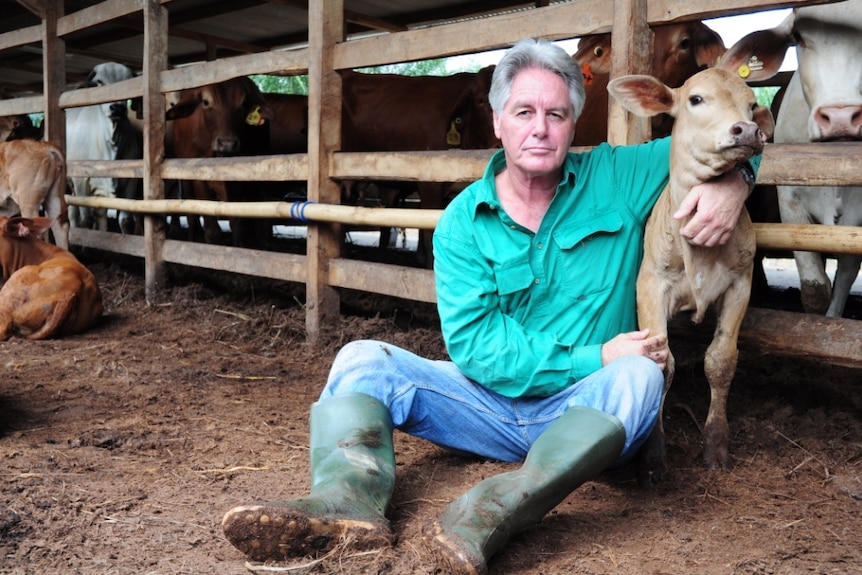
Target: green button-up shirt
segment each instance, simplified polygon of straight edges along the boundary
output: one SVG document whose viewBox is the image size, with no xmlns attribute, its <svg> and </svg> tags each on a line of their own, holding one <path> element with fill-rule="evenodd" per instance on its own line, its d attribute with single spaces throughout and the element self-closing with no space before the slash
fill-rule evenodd
<svg viewBox="0 0 862 575">
<path fill-rule="evenodd" d="M 434 233 L 436 290 L 443 334 L 451 359 L 467 377 L 507 397 L 549 396 L 601 368 L 601 345 L 616 335 L 636 330 L 636 279 L 642 257 L 643 232 L 646 219 L 669 177 L 669 137 L 640 145 L 613 147 L 605 143 L 584 154 L 569 154 L 564 164 L 561 182 L 536 234 L 514 222 L 502 209 L 495 187 L 495 177 L 507 164 L 502 149 L 493 156 L 483 176 L 460 193 L 445 210 Z"/>
</svg>

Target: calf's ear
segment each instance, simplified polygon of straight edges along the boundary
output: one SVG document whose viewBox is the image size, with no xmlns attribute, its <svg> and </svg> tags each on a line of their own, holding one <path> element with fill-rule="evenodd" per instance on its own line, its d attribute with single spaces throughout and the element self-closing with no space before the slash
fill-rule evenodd
<svg viewBox="0 0 862 575">
<path fill-rule="evenodd" d="M 628 75 L 613 79 L 608 83 L 607 90 L 616 99 L 629 111 L 636 115 L 643 117 L 650 117 L 662 113 L 671 113 L 674 106 L 675 99 L 673 90 L 654 77 L 646 75 Z"/>
<path fill-rule="evenodd" d="M 764 106 L 757 106 L 754 111 L 753 118 L 764 135 L 765 139 L 771 139 L 774 133 L 775 123 L 773 115 L 770 109 Z"/>
</svg>

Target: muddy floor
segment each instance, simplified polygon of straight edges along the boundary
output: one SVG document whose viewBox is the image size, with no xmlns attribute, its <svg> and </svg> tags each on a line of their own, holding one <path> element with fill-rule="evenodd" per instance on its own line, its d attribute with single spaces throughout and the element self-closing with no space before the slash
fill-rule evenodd
<svg viewBox="0 0 862 575">
<path fill-rule="evenodd" d="M 398 480 L 389 513 L 398 541 L 394 548 L 368 553 L 337 553 L 311 560 L 262 566 L 250 563 L 224 540 L 219 525 L 223 512 L 242 501 L 303 496 L 309 488 L 307 415 L 339 346 L 358 337 L 383 339 L 435 358 L 445 355 L 432 307 L 346 292 L 342 321 L 323 334 L 315 347 L 305 343 L 303 293 L 295 286 L 172 270 L 171 294 L 159 306 L 145 303 L 141 264 L 85 257 L 100 280 L 107 310 L 100 326 L 84 335 L 49 341 L 10 340 L 0 343 L 0 574 L 238 574 L 256 572 L 367 574 L 435 574 L 420 538 L 421 527 L 476 481 L 514 466 L 454 457 L 427 443 L 396 432 Z M 493 574 L 555 575 L 562 574 L 862 574 L 862 370 L 742 351 L 729 406 L 733 471 L 708 473 L 700 464 L 700 426 L 708 408 L 708 388 L 702 372 L 702 346 L 675 342 L 678 370 L 665 415 L 672 475 L 650 491 L 638 487 L 634 468 L 611 471 L 579 488 L 539 524 L 518 535 L 489 565 Z"/>
</svg>

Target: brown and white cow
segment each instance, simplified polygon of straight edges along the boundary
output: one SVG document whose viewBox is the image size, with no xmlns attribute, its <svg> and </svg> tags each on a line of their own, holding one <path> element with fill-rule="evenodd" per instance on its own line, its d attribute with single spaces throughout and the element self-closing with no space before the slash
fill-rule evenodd
<svg viewBox="0 0 862 575">
<path fill-rule="evenodd" d="M 66 164 L 59 148 L 51 143 L 27 139 L 23 139 L 0 143 L 0 215 L 11 216 L 19 214 L 31 218 L 40 215 L 40 208 L 53 222 L 52 228 L 55 243 L 63 249 L 69 249 L 69 223 L 65 198 L 66 178 Z"/>
<path fill-rule="evenodd" d="M 714 66 L 725 50 L 725 45 L 718 34 L 700 21 L 693 21 L 658 26 L 654 27 L 653 55 L 650 73 L 670 87 L 678 87 L 688 78 L 704 68 Z M 611 48 L 611 34 L 600 34 L 581 38 L 573 58 L 578 62 L 585 74 L 586 94 L 585 108 L 578 120 L 573 146 L 592 146 L 607 140 L 608 101 L 607 86 L 610 77 Z M 656 138 L 670 135 L 673 119 L 661 113 L 652 119 L 652 136 Z"/>
<path fill-rule="evenodd" d="M 266 154 L 269 148 L 269 124 L 273 117 L 256 85 L 248 77 L 239 77 L 221 82 L 181 91 L 175 103 L 167 112 L 167 118 L 173 120 L 173 148 L 177 158 L 207 158 Z M 257 184 L 243 182 L 197 181 L 189 182 L 193 198 L 205 200 L 236 201 L 252 199 L 251 192 Z M 204 237 L 208 243 L 220 243 L 222 234 L 217 219 L 213 217 L 205 217 Z M 249 239 L 245 224 L 236 218 L 230 221 L 234 245 L 244 245 Z M 190 225 L 190 231 L 194 231 L 195 226 Z"/>
<path fill-rule="evenodd" d="M 714 67 L 694 75 L 679 88 L 673 90 L 651 76 L 627 76 L 611 80 L 608 91 L 633 113 L 644 117 L 666 112 L 675 118 L 671 141 L 670 180 L 653 209 L 645 227 L 644 256 L 637 282 L 637 307 L 639 328 L 649 328 L 652 335 L 666 333 L 668 320 L 681 311 L 693 311 L 693 321 L 699 324 L 710 306 L 717 310 L 717 322 L 712 341 L 706 352 L 705 370 L 711 391 L 711 402 L 704 430 L 704 459 L 709 469 L 730 469 L 726 403 L 737 360 L 737 338 L 748 304 L 752 278 L 755 237 L 750 218 L 744 209 L 729 241 L 723 245 L 708 248 L 690 245 L 678 232 L 686 222 L 674 219 L 673 215 L 692 187 L 727 172 L 761 151 L 774 126 L 771 111 L 757 104 L 754 92 L 734 73 Z M 656 428 L 642 451 L 641 483 L 662 479 L 666 469 L 664 435 L 660 413 Z M 667 392 L 673 379 L 675 362 L 670 353 L 665 370 Z"/>
<path fill-rule="evenodd" d="M 5 282 L 0 290 L 0 342 L 14 335 L 32 339 L 40 339 L 81 333 L 92 327 L 101 317 L 103 310 L 101 294 L 95 276 L 68 251 L 38 238 L 52 224 L 49 218 L 8 218 L 0 215 L 0 264 Z"/>
<path fill-rule="evenodd" d="M 776 28 L 751 33 L 735 44 L 721 61 L 747 80 L 765 80 L 777 72 L 789 47 L 796 45 L 798 68 L 792 77 L 778 113 L 774 139 L 776 143 L 805 143 L 809 142 L 862 141 L 862 0 L 849 0 L 832 4 L 797 8 Z M 782 223 L 862 226 L 862 189 L 858 186 L 778 186 L 778 202 Z M 858 274 L 862 260 L 861 255 L 839 255 L 834 285 L 825 272 L 823 256 L 813 252 L 795 251 L 794 256 L 800 277 L 802 304 L 807 312 L 837 317 L 842 315 L 850 289 Z"/>
</svg>

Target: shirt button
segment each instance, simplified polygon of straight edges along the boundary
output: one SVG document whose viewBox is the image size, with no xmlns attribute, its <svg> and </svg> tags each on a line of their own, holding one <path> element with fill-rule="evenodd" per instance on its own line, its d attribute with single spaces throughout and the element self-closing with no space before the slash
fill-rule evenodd
<svg viewBox="0 0 862 575">
<path fill-rule="evenodd" d="M 534 278 L 534 284 L 536 285 L 540 284 L 540 279 L 536 278 L 535 280 Z"/>
<path fill-rule="evenodd" d="M 536 247 L 538 248 L 536 249 L 541 249 L 543 248 L 543 244 L 541 243 L 542 242 L 538 243 Z"/>
<path fill-rule="evenodd" d="M 517 229 L 517 226 L 513 224 L 511 226 L 510 224 L 510 229 L 514 230 Z"/>
</svg>

